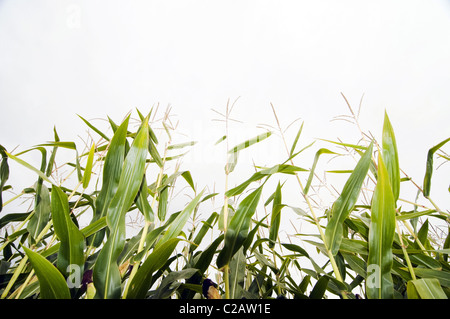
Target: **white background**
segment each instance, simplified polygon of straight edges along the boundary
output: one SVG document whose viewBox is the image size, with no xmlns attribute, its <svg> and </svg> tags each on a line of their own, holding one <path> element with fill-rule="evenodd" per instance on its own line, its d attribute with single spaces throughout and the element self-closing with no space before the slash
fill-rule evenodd
<svg viewBox="0 0 450 319">
<path fill-rule="evenodd" d="M 243 123 L 231 123 L 230 147 L 264 131 L 257 124 L 276 125 L 270 105 L 272 102 L 284 129 L 295 119 L 300 119 L 287 132 L 289 147 L 301 122 L 305 122 L 301 148 L 318 138 L 357 143 L 360 137 L 357 127 L 342 121 L 331 121 L 337 116 L 350 113 L 341 91 L 356 111 L 363 95 L 360 122 L 362 128 L 380 139 L 384 110 L 388 112 L 396 134 L 402 168 L 421 186 L 428 149 L 450 136 L 450 1 L 126 1 L 34 1 L 2 0 L 0 7 L 0 144 L 16 152 L 53 139 L 53 125 L 58 130 L 61 140 L 72 140 L 83 150 L 87 127 L 75 114 L 81 115 L 100 127 L 108 126 L 100 118 L 110 117 L 118 123 L 130 111 L 137 107 L 145 113 L 159 103 L 159 118 L 168 104 L 172 105 L 173 120 L 183 134 L 173 137 L 177 142 L 198 141 L 190 157 L 185 158 L 184 168 L 190 170 L 200 189 L 206 186 L 223 192 L 223 161 L 208 159 L 215 141 L 224 134 L 223 123 L 212 121 L 220 117 L 211 108 L 224 113 L 227 102 L 239 98 L 232 115 Z M 239 175 L 233 175 L 230 187 L 251 175 L 253 161 L 258 165 L 275 165 L 286 158 L 279 134 L 274 134 L 269 151 L 262 143 L 241 160 Z M 434 175 L 432 193 L 440 207 L 449 208 L 448 178 L 450 169 L 447 163 Z M 11 174 L 11 183 L 18 184 L 30 173 L 14 170 Z M 307 169 L 312 165 L 314 152 L 295 163 Z M 351 165 L 335 165 L 324 163 L 326 169 L 351 169 Z M 319 141 L 313 150 L 331 145 Z M 39 166 L 39 153 L 35 155 L 33 164 Z"/>
</svg>

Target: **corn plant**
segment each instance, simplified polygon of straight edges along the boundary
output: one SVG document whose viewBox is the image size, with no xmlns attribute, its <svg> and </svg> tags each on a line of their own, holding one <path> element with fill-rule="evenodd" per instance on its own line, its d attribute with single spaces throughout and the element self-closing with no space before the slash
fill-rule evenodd
<svg viewBox="0 0 450 319">
<path fill-rule="evenodd" d="M 225 134 L 217 143 L 226 143 L 225 184 L 220 192 L 209 192 L 206 186 L 198 188 L 190 171 L 182 169 L 179 160 L 195 142 L 173 143 L 174 127 L 167 112 L 159 122 L 152 110 L 146 117 L 138 110 L 136 120 L 129 114 L 118 124 L 108 117 L 109 129 L 102 129 L 80 116 L 89 129 L 90 137 L 81 150 L 75 142 L 61 141 L 55 128 L 53 140 L 14 154 L 1 146 L 0 183 L 0 243 L 1 247 L 0 288 L 1 298 L 16 299 L 164 299 L 168 298 L 187 299 L 208 298 L 203 289 L 206 282 L 214 282 L 222 299 L 262 299 L 285 298 L 293 299 L 354 298 L 383 299 L 441 299 L 450 297 L 450 264 L 449 210 L 439 208 L 432 198 L 431 185 L 435 153 L 444 163 L 450 161 L 443 149 L 450 138 L 430 148 L 422 187 L 401 170 L 394 129 L 386 112 L 381 127 L 382 139 L 380 143 L 362 131 L 362 138 L 358 144 L 329 140 L 319 140 L 301 147 L 302 123 L 290 147 L 273 107 L 277 127 L 230 147 L 228 124 Z M 253 166 L 254 173 L 244 176 L 240 183 L 231 186 L 228 178 L 234 171 L 241 152 L 251 152 L 253 145 L 278 137 L 286 148 L 285 160 L 269 166 Z M 355 159 L 352 169 L 330 168 L 327 174 L 348 174 L 333 203 L 324 209 L 315 203 L 315 183 L 320 182 L 317 168 L 324 156 L 343 156 L 342 151 Z M 29 172 L 36 183 L 16 194 L 9 178 L 11 162 Z M 282 237 L 283 226 L 290 217 L 288 211 L 297 214 L 288 221 L 295 227 L 303 223 L 313 226 L 316 233 L 306 234 L 297 231 Z M 181 193 L 189 199 L 182 208 L 173 210 L 174 190 L 181 182 Z M 416 199 L 399 198 L 400 190 L 405 183 L 413 184 L 417 192 Z M 37 164 L 22 159 L 27 152 L 40 152 L 41 162 Z M 316 142 L 325 143 L 325 147 L 318 148 L 312 161 L 304 156 L 306 150 L 312 150 Z M 58 157 L 61 149 L 71 153 L 71 159 L 62 164 Z M 296 192 L 296 203 L 287 203 L 288 190 Z M 131 232 L 126 218 L 134 218 L 138 227 Z M 233 107 L 227 106 L 224 120 L 227 124 Z M 7 212 L 14 205 L 23 211 L 19 213 Z M 437 227 L 443 230 L 438 237 L 432 232 Z M 64 167 L 69 171 L 64 177 L 60 173 Z M 438 221 L 445 226 L 434 226 L 433 220 Z M 418 204 L 418 198 L 423 198 L 426 204 Z M 298 188 L 286 187 L 291 181 Z M 406 211 L 407 203 L 415 208 Z M 355 123 L 357 118 L 349 105 Z M 207 204 L 220 202 L 218 207 Z"/>
</svg>

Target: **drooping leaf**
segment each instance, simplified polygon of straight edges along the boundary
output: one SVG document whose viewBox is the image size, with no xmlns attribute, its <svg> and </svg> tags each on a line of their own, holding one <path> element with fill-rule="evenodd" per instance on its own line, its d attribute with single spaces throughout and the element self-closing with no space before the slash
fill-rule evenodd
<svg viewBox="0 0 450 319">
<path fill-rule="evenodd" d="M 433 170 L 433 159 L 434 153 L 448 142 L 450 141 L 450 138 L 446 139 L 430 149 L 429 150 L 427 155 L 426 170 L 426 171 L 423 184 L 423 193 L 426 198 L 430 195 L 431 185 L 431 181 Z"/>
<path fill-rule="evenodd" d="M 37 253 L 32 251 L 24 246 L 23 248 L 30 261 L 37 276 L 39 281 L 40 291 L 40 297 L 43 299 L 70 299 L 70 292 L 67 284 L 62 274 L 46 259 Z"/>
<path fill-rule="evenodd" d="M 276 173 L 290 174 L 291 175 L 301 171 L 308 171 L 300 167 L 284 164 L 276 165 L 270 168 L 263 169 L 255 173 L 248 179 L 239 185 L 227 191 L 225 195 L 229 197 L 235 196 L 241 194 L 251 183 L 272 175 Z"/>
<path fill-rule="evenodd" d="M 336 255 L 342 240 L 343 232 L 343 223 L 353 209 L 358 199 L 361 188 L 370 166 L 372 153 L 373 144 L 371 143 L 369 147 L 359 161 L 349 178 L 346 182 L 342 191 L 338 199 L 334 203 L 331 210 L 331 217 L 326 227 L 325 234 L 326 243 L 332 254 Z"/>
<path fill-rule="evenodd" d="M 317 165 L 320 155 L 325 154 L 338 154 L 325 148 L 321 148 L 316 152 L 312 167 L 306 184 L 304 188 L 304 194 L 307 194 L 313 178 L 314 176 L 315 169 Z"/>
<path fill-rule="evenodd" d="M 377 182 L 372 201 L 371 221 L 369 231 L 369 237 L 368 241 L 369 247 L 369 252 L 367 264 L 368 270 L 368 277 L 366 281 L 366 292 L 369 299 L 388 299 L 393 298 L 393 283 L 391 274 L 391 270 L 393 262 L 392 251 L 392 246 L 395 230 L 395 199 L 390 184 L 388 172 L 380 154 L 378 160 L 378 174 Z"/>
</svg>

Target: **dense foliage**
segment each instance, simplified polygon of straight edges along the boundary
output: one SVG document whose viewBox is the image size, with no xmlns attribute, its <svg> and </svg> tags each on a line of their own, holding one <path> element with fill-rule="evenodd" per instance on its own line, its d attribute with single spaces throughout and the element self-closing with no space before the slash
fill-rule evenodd
<svg viewBox="0 0 450 319">
<path fill-rule="evenodd" d="M 211 192 L 194 184 L 195 176 L 178 165 L 167 166 L 176 162 L 194 142 L 172 144 L 170 123 L 163 120 L 163 133 L 168 141 L 162 146 L 152 126 L 151 113 L 145 116 L 137 110 L 139 127 L 133 131 L 130 114 L 119 124 L 108 118 L 110 129 L 107 134 L 82 117 L 92 135 L 86 149 L 81 151 L 74 142 L 61 141 L 55 129 L 54 141 L 38 145 L 14 155 L 1 146 L 0 221 L 0 298 L 202 298 L 202 282 L 207 277 L 217 282 L 222 298 L 340 298 L 448 298 L 450 294 L 450 263 L 449 211 L 437 207 L 430 195 L 434 156 L 450 139 L 430 148 L 422 187 L 401 172 L 393 126 L 385 114 L 381 144 L 365 134 L 358 145 L 326 140 L 330 148 L 318 148 L 313 159 L 301 159 L 309 169 L 294 165 L 305 149 L 314 148 L 312 143 L 301 148 L 302 125 L 288 148 L 286 141 L 286 160 L 268 167 L 254 167 L 255 171 L 233 187 L 229 187 L 227 178 L 234 170 L 240 152 L 270 138 L 273 132 L 266 132 L 228 149 L 224 172 L 226 179 L 223 192 Z M 343 150 L 357 159 L 351 170 L 332 170 L 334 174 L 347 178 L 333 204 L 323 211 L 314 204 L 311 195 L 318 163 L 326 155 L 335 155 Z M 299 242 L 288 241 L 281 235 L 282 219 L 288 210 L 296 213 L 297 218 L 315 227 L 315 234 L 289 234 Z M 33 185 L 14 195 L 9 178 L 11 162 L 17 163 L 37 180 Z M 184 185 L 180 190 L 191 199 L 178 212 L 168 209 L 175 183 Z M 293 205 L 285 203 L 283 183 L 288 179 L 298 184 L 298 202 Z M 407 201 L 398 197 L 404 183 L 413 183 L 418 196 Z M 137 231 L 130 233 L 126 217 L 133 214 L 140 218 Z M 23 155 L 29 152 L 40 152 L 42 160 L 38 164 L 23 160 Z M 403 211 L 404 203 L 415 204 L 419 196 L 427 201 L 427 205 L 415 205 L 413 210 Z M 71 159 L 62 165 L 58 158 L 61 150 L 71 153 Z M 432 230 L 434 220 L 443 231 L 437 239 Z M 220 203 L 220 209 L 208 211 L 212 200 Z M 24 211 L 11 213 L 7 210 L 15 204 Z M 80 219 L 90 215 L 88 224 L 81 227 Z M 70 170 L 67 176 L 59 176 L 62 166 Z M 228 131 L 217 143 L 226 143 Z M 265 214 L 256 218 L 257 209 Z M 440 154 L 441 159 L 448 161 L 448 156 Z M 263 202 L 263 192 L 270 194 Z"/>
</svg>

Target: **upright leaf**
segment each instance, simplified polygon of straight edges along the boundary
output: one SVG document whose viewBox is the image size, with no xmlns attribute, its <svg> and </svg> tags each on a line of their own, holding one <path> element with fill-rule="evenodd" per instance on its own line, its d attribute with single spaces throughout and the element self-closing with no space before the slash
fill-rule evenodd
<svg viewBox="0 0 450 319">
<path fill-rule="evenodd" d="M 327 246 L 334 256 L 336 255 L 342 242 L 343 230 L 343 223 L 353 209 L 358 199 L 361 188 L 370 166 L 373 146 L 372 142 L 359 161 L 349 178 L 346 182 L 342 191 L 338 199 L 334 203 L 331 209 L 331 217 L 325 231 L 325 237 Z"/>
<path fill-rule="evenodd" d="M 167 230 L 162 237 L 158 242 L 156 246 L 157 247 L 161 245 L 165 242 L 172 238 L 177 237 L 180 233 L 194 210 L 199 202 L 203 194 L 204 190 L 194 198 L 181 212 L 172 222 Z"/>
<path fill-rule="evenodd" d="M 84 257 L 85 239 L 83 234 L 74 223 L 70 215 L 68 199 L 67 195 L 58 187 L 53 185 L 52 187 L 51 200 L 51 204 L 52 216 L 55 233 L 60 241 L 60 246 L 58 254 L 57 265 L 58 269 L 66 276 L 70 273 L 69 266 L 77 265 L 81 269 L 80 276 L 83 272 L 84 262 Z"/>
<path fill-rule="evenodd" d="M 387 113 L 385 111 L 385 116 L 384 121 L 382 137 L 382 148 L 383 160 L 386 166 L 389 176 L 389 178 L 395 200 L 397 200 L 399 196 L 400 188 L 400 171 L 398 155 L 396 141 L 394 133 L 393 128 L 389 120 Z"/>
<path fill-rule="evenodd" d="M 225 243 L 217 258 L 217 264 L 218 268 L 221 268 L 228 264 L 232 257 L 237 252 L 244 242 L 247 237 L 252 217 L 256 210 L 261 194 L 263 185 L 261 186 L 247 196 L 239 205 L 235 213 L 231 219 L 225 235 Z"/>
<path fill-rule="evenodd" d="M 273 240 L 269 242 L 269 247 L 272 248 L 274 247 L 275 243 L 274 243 L 277 239 L 279 229 L 281 221 L 281 208 L 282 210 L 283 206 L 281 203 L 282 198 L 281 185 L 279 182 L 278 185 L 276 189 L 273 201 L 272 211 L 271 216 L 271 220 L 269 232 L 269 239 Z"/>
<path fill-rule="evenodd" d="M 93 143 L 89 153 L 82 180 L 83 188 L 87 188 L 89 184 L 91 176 L 92 171 L 93 161 L 95 153 L 95 143 Z"/>
<path fill-rule="evenodd" d="M 107 224 L 110 232 L 107 241 L 100 252 L 93 271 L 93 278 L 98 298 L 110 299 L 119 298 L 121 294 L 121 277 L 117 263 L 117 260 L 125 244 L 125 215 L 131 206 L 140 188 L 145 171 L 145 166 L 148 149 L 148 141 L 149 137 L 148 128 L 148 118 L 142 124 L 128 152 L 123 165 L 118 185 L 117 190 L 108 207 L 107 214 Z"/>
<path fill-rule="evenodd" d="M 40 233 L 45 227 L 50 219 L 51 205 L 49 190 L 45 185 L 41 185 L 39 194 L 36 194 L 37 202 L 34 210 L 34 214 L 29 221 L 27 225 L 27 229 L 30 235 L 34 239 L 36 239 Z"/>
<path fill-rule="evenodd" d="M 380 154 L 378 160 L 378 174 L 377 183 L 372 200 L 371 222 L 369 229 L 369 237 L 368 241 L 369 247 L 369 252 L 367 264 L 368 266 L 368 277 L 366 281 L 366 291 L 368 298 L 375 299 L 388 299 L 393 298 L 393 283 L 391 274 L 391 270 L 393 262 L 392 251 L 392 246 L 395 230 L 395 199 L 390 184 L 388 172 Z"/>
<path fill-rule="evenodd" d="M 29 259 L 38 278 L 40 287 L 40 297 L 43 299 L 70 299 L 70 292 L 67 284 L 64 278 L 60 272 L 46 259 L 37 253 L 34 252 L 25 247 L 23 247 L 24 250 Z"/>
<path fill-rule="evenodd" d="M 230 290 L 230 299 L 241 299 L 243 295 L 245 277 L 246 261 L 242 246 L 238 251 L 233 257 L 230 262 L 229 288 Z"/>
<path fill-rule="evenodd" d="M 105 216 L 109 205 L 112 199 L 116 193 L 120 178 L 123 164 L 125 156 L 126 140 L 129 117 L 129 115 L 119 127 L 118 127 L 111 140 L 108 151 L 105 158 L 102 177 L 102 187 L 95 202 L 95 208 L 92 223 Z M 101 230 L 93 235 L 89 240 L 90 244 L 96 247 L 100 246 L 104 238 L 105 230 Z"/>
<path fill-rule="evenodd" d="M 2 158 L 0 166 L 0 212 L 2 211 L 3 205 L 2 196 L 3 188 L 5 184 L 9 177 L 9 166 L 7 162 L 8 157 L 6 153 L 6 149 L 1 145 L 0 146 L 0 154 Z"/>
</svg>

